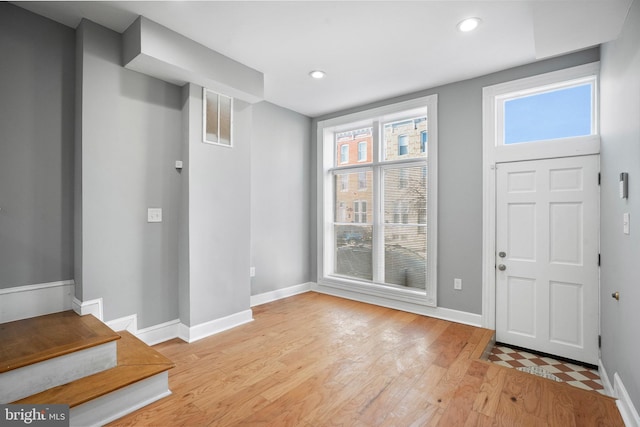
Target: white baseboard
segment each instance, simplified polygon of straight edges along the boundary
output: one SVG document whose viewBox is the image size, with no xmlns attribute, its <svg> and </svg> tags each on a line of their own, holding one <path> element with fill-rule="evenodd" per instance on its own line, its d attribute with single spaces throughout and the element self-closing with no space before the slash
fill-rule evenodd
<svg viewBox="0 0 640 427">
<path fill-rule="evenodd" d="M 439 307 L 424 306 L 403 301 L 385 298 L 358 292 L 352 292 L 335 287 L 318 285 L 314 284 L 311 290 L 321 293 L 385 307 L 417 314 L 469 325 L 478 327 L 482 327 L 482 315 L 471 313 Z"/>
<path fill-rule="evenodd" d="M 103 302 L 102 298 L 95 299 L 91 300 L 81 301 L 76 298 L 73 298 L 73 310 L 78 314 L 82 316 L 83 315 L 91 314 L 99 320 L 103 321 Z"/>
<path fill-rule="evenodd" d="M 137 325 L 137 314 L 131 315 L 105 322 L 109 327 L 115 331 L 123 331 L 125 330 L 135 335 L 137 335 L 138 330 Z"/>
<path fill-rule="evenodd" d="M 204 338 L 249 322 L 253 321 L 252 311 L 250 309 L 240 312 L 221 318 L 190 327 L 181 323 L 179 326 L 179 338 L 186 342 L 191 343 Z"/>
<path fill-rule="evenodd" d="M 137 337 L 150 346 L 179 337 L 180 327 L 180 321 L 178 319 L 138 330 L 135 334 Z"/>
<path fill-rule="evenodd" d="M 296 285 L 285 288 L 279 289 L 272 291 L 250 296 L 250 306 L 252 307 L 275 301 L 281 299 L 310 291 L 312 283 L 308 282 L 298 285 Z"/>
<path fill-rule="evenodd" d="M 75 282 L 72 280 L 61 281 L 37 284 L 0 289 L 0 323 L 2 323 L 34 317 L 68 310 L 72 309 L 75 290 Z"/>
<path fill-rule="evenodd" d="M 631 399 L 626 390 L 618 373 L 614 373 L 614 394 L 617 399 L 616 403 L 626 427 L 640 427 L 640 417 Z"/>
<path fill-rule="evenodd" d="M 606 394 L 611 397 L 615 397 L 614 389 L 611 383 L 608 375 L 606 371 L 603 363 L 601 359 L 599 359 L 598 366 L 598 373 L 600 377 L 603 386 Z"/>
</svg>

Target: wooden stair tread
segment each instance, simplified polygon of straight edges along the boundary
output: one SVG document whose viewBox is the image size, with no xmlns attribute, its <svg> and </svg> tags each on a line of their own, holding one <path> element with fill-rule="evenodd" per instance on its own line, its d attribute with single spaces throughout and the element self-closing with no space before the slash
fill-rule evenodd
<svg viewBox="0 0 640 427">
<path fill-rule="evenodd" d="M 0 349 L 0 374 L 5 372 L 106 343 L 119 339 L 121 336 L 91 315 L 81 316 L 72 311 L 66 311 L 37 317 L 9 322 L 0 325 L 0 341 L 2 345 Z"/>
<path fill-rule="evenodd" d="M 59 386 L 50 389 L 14 402 L 14 404 L 66 404 L 73 407 L 105 395 L 109 393 L 170 369 L 175 366 L 173 362 L 126 331 L 121 333 L 121 338 L 118 343 L 118 365 L 108 370 Z"/>
</svg>

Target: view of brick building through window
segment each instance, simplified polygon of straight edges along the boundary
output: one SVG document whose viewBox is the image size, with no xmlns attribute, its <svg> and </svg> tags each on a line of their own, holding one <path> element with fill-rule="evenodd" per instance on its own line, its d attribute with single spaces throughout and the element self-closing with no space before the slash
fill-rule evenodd
<svg viewBox="0 0 640 427">
<path fill-rule="evenodd" d="M 336 257 L 336 273 L 360 279 L 373 280 L 372 242 L 374 233 L 380 233 L 381 242 L 384 246 L 384 283 L 425 289 L 426 277 L 427 168 L 426 163 L 428 135 L 426 116 L 396 122 L 384 123 L 381 127 L 381 149 L 379 162 L 373 163 L 373 128 L 364 128 L 335 134 L 335 163 L 337 167 L 349 167 L 344 171 L 335 171 L 334 176 L 334 226 Z M 380 196 L 384 214 L 382 224 L 376 224 L 373 208 L 376 193 Z M 380 168 L 379 191 L 374 190 L 374 168 Z M 423 160 L 418 162 L 401 162 L 408 159 Z"/>
</svg>

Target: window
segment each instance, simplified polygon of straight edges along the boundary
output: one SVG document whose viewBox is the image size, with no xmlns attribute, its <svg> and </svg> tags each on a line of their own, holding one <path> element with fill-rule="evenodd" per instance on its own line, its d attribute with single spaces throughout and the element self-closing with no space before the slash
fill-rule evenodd
<svg viewBox="0 0 640 427">
<path fill-rule="evenodd" d="M 354 222 L 357 223 L 366 223 L 367 221 L 367 201 L 362 200 L 364 201 L 355 201 L 354 204 Z"/>
<path fill-rule="evenodd" d="M 409 153 L 409 147 L 408 136 L 406 135 L 402 135 L 398 136 L 398 155 L 405 155 Z"/>
<path fill-rule="evenodd" d="M 340 146 L 340 162 L 341 164 L 345 164 L 349 162 L 349 144 L 345 144 Z"/>
<path fill-rule="evenodd" d="M 593 63 L 483 88 L 485 143 L 485 151 L 496 162 L 527 160 L 593 154 L 599 153 L 600 146 L 597 100 L 599 63 Z"/>
<path fill-rule="evenodd" d="M 205 88 L 203 88 L 203 142 L 230 147 L 232 146 L 232 121 L 233 99 L 225 95 L 219 94 Z"/>
<path fill-rule="evenodd" d="M 339 202 L 337 211 L 336 220 L 339 222 L 346 222 L 347 218 L 347 214 L 345 204 L 344 202 Z"/>
<path fill-rule="evenodd" d="M 367 172 L 359 172 L 358 175 L 358 188 L 359 190 L 363 190 L 367 188 L 368 175 Z"/>
<path fill-rule="evenodd" d="M 528 95 L 518 95 L 505 98 L 502 106 L 504 118 L 503 135 L 504 145 L 591 135 L 593 131 L 593 99 L 594 82 L 590 81 L 583 84 L 565 86 Z"/>
<path fill-rule="evenodd" d="M 342 192 L 346 192 L 348 191 L 349 183 L 349 175 L 345 174 L 341 175 L 340 176 L 340 191 Z"/>
<path fill-rule="evenodd" d="M 367 143 L 366 141 L 362 141 L 358 143 L 358 160 L 359 162 L 363 162 L 367 161 Z"/>
<path fill-rule="evenodd" d="M 329 120 L 318 123 L 322 150 L 320 170 L 323 199 L 321 210 L 322 231 L 319 237 L 320 252 L 319 284 L 346 289 L 350 291 L 383 293 L 391 298 L 435 306 L 435 289 L 436 212 L 435 203 L 437 159 L 436 134 L 436 95 Z M 352 142 L 355 151 L 357 146 L 358 160 L 365 158 L 366 162 L 342 163 L 342 156 L 331 155 L 343 151 L 343 140 L 348 135 L 369 135 L 369 141 Z M 342 191 L 344 181 L 352 183 L 346 191 Z M 428 141 L 424 135 L 432 134 Z"/>
</svg>

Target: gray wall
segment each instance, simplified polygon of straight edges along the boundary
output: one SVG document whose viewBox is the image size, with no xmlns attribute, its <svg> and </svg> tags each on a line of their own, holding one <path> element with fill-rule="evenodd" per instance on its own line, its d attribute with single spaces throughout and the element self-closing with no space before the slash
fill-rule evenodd
<svg viewBox="0 0 640 427">
<path fill-rule="evenodd" d="M 640 408 L 640 371 L 637 366 L 640 355 L 640 343 L 637 330 L 640 323 L 640 313 L 637 304 L 640 299 L 640 271 L 637 264 L 640 259 L 640 2 L 634 1 L 621 36 L 615 41 L 604 45 L 602 49 L 601 76 L 601 172 L 602 176 L 601 191 L 601 329 L 602 341 L 601 358 L 612 383 L 615 372 L 619 374 L 636 408 Z M 629 198 L 625 200 L 619 197 L 618 186 L 620 172 L 629 172 Z M 622 219 L 625 212 L 630 213 L 630 235 L 623 234 Z M 611 298 L 611 293 L 620 291 L 620 301 Z"/>
<path fill-rule="evenodd" d="M 312 126 L 313 145 L 316 146 L 317 121 L 432 94 L 438 94 L 438 198 L 438 306 L 481 315 L 482 305 L 482 97 L 482 87 L 600 60 L 598 48 L 596 48 L 499 72 L 485 76 L 439 87 L 321 117 L 314 119 Z M 311 220 L 313 225 L 311 232 L 312 259 L 316 260 L 316 187 L 317 183 L 316 162 L 317 154 L 315 148 L 312 152 L 313 177 L 310 190 L 312 194 Z M 463 291 L 453 291 L 453 278 L 462 278 Z M 314 261 L 312 275 L 317 278 L 317 266 Z"/>
<path fill-rule="evenodd" d="M 180 190 L 180 176 L 173 165 L 180 158 L 181 122 L 181 88 L 121 67 L 121 35 L 86 20 L 81 23 L 78 33 L 82 47 L 80 60 L 81 105 L 77 106 L 82 119 L 81 130 L 77 143 L 81 145 L 82 175 L 81 206 L 82 243 L 79 249 L 82 253 L 81 282 L 84 301 L 102 297 L 104 302 L 104 317 L 106 321 L 137 313 L 139 328 L 158 324 L 178 318 L 178 213 Z M 163 208 L 163 223 L 147 223 L 147 207 Z"/>
<path fill-rule="evenodd" d="M 0 288 L 4 288 L 73 279 L 73 153 L 74 131 L 74 30 L 6 3 L 0 3 Z"/>
<path fill-rule="evenodd" d="M 309 222 L 310 148 L 311 120 L 307 117 L 267 102 L 261 102 L 253 106 L 253 128 L 251 158 L 251 263 L 256 269 L 256 276 L 251 279 L 251 294 L 255 295 L 310 281 Z"/>
</svg>

